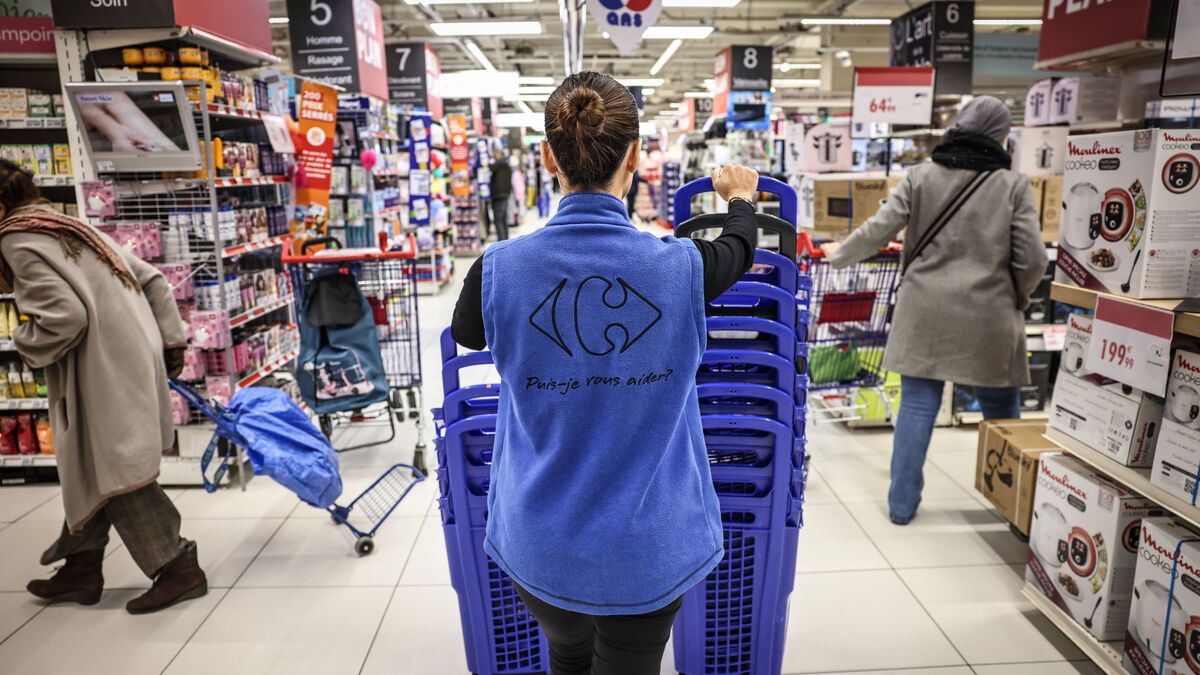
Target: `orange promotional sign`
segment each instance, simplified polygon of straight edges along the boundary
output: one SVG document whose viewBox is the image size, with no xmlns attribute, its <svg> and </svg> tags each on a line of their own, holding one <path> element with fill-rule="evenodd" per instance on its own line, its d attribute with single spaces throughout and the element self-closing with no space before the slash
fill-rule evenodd
<svg viewBox="0 0 1200 675">
<path fill-rule="evenodd" d="M 298 109 L 300 142 L 297 146 L 297 181 L 295 193 L 296 204 L 292 224 L 292 233 L 297 245 L 305 239 L 327 236 L 328 228 L 328 214 L 330 198 L 330 185 L 337 111 L 337 94 L 334 88 L 309 80 L 303 80 L 300 87 Z"/>
<path fill-rule="evenodd" d="M 469 154 L 466 117 L 461 115 L 452 115 L 447 117 L 447 122 L 449 133 L 449 148 L 452 194 L 457 197 L 467 197 L 470 193 L 470 175 Z"/>
</svg>

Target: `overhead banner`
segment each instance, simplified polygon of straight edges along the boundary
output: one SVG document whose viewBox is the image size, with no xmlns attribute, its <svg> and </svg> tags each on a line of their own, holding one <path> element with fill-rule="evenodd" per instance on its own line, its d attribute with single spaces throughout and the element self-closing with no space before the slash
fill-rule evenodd
<svg viewBox="0 0 1200 675">
<path fill-rule="evenodd" d="M 1118 2 L 1082 2 L 1078 0 L 1044 0 L 1038 55 L 1038 62 L 1054 61 L 1077 55 L 1083 56 L 1088 52 L 1107 47 L 1113 47 L 1133 42 L 1166 38 L 1171 0 L 1122 0 Z"/>
<path fill-rule="evenodd" d="M 426 110 L 435 118 L 440 118 L 443 113 L 443 105 L 439 87 L 440 73 L 440 60 L 437 54 L 426 42 L 409 42 L 386 45 L 387 77 L 390 102 L 400 106 L 406 106 L 413 110 Z"/>
<path fill-rule="evenodd" d="M 51 17 L 51 0 L 8 0 L 0 18 L 0 54 L 55 54 L 54 35 L 54 23 Z"/>
<path fill-rule="evenodd" d="M 296 157 L 298 181 L 295 192 L 295 209 L 292 222 L 292 234 L 297 243 L 309 238 L 325 236 L 328 230 L 328 213 L 330 197 L 330 183 L 337 115 L 337 90 L 310 80 L 305 79 L 300 82 L 297 110 L 300 137 Z"/>
<path fill-rule="evenodd" d="M 601 31 L 606 33 L 621 54 L 630 54 L 641 41 L 645 31 L 656 23 L 662 11 L 662 0 L 587 0 L 587 10 Z"/>
<path fill-rule="evenodd" d="M 931 122 L 932 116 L 935 70 L 929 67 L 860 67 L 855 69 L 852 105 L 852 119 L 854 124 L 882 123 L 896 125 L 925 125 Z"/>
<path fill-rule="evenodd" d="M 272 52 L 269 3 L 265 0 L 114 0 L 51 0 L 54 23 L 58 28 L 93 29 L 155 28 L 177 26 L 187 26 L 198 28 L 243 46 L 268 54 Z"/>
<path fill-rule="evenodd" d="M 375 0 L 287 0 L 293 71 L 308 78 L 339 86 L 350 92 L 361 93 L 383 100 L 388 100 L 388 77 L 384 62 L 381 10 Z"/>
<path fill-rule="evenodd" d="M 936 96 L 972 94 L 973 79 L 974 3 L 959 0 L 937 0 L 911 10 L 891 22 L 890 66 L 932 67 L 936 70 L 935 92 Z"/>
</svg>

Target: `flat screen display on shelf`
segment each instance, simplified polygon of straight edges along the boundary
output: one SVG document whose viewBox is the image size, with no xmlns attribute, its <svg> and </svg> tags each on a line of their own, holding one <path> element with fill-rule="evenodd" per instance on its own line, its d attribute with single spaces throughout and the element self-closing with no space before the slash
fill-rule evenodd
<svg viewBox="0 0 1200 675">
<path fill-rule="evenodd" d="M 770 129 L 771 101 L 772 96 L 770 92 L 735 91 L 730 93 L 727 121 L 727 128 L 731 130 L 766 130 Z"/>
<path fill-rule="evenodd" d="M 81 126 L 89 158 L 100 172 L 167 171 L 198 170 L 202 165 L 198 145 L 198 138 L 191 108 L 182 83 L 142 82 L 138 83 L 72 83 L 66 85 L 67 97 Z"/>
</svg>

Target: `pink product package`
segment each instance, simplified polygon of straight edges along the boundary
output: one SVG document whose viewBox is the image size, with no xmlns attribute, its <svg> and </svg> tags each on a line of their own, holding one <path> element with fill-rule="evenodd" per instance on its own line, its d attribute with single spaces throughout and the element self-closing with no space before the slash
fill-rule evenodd
<svg viewBox="0 0 1200 675">
<path fill-rule="evenodd" d="M 188 403 L 176 392 L 172 391 L 170 394 L 173 424 L 180 426 L 188 423 L 190 411 Z"/>
<path fill-rule="evenodd" d="M 188 301 L 195 297 L 195 289 L 194 278 L 191 265 L 186 263 L 160 263 L 155 266 L 161 271 L 173 290 L 174 298 L 178 301 Z"/>
<path fill-rule="evenodd" d="M 250 368 L 250 349 L 247 342 L 243 341 L 234 345 L 233 351 L 235 372 L 243 373 Z"/>
<path fill-rule="evenodd" d="M 180 375 L 180 379 L 190 382 L 195 382 L 204 378 L 207 373 L 206 360 L 204 356 L 205 353 L 199 349 L 194 347 L 189 347 L 184 354 L 184 368 Z"/>
<path fill-rule="evenodd" d="M 207 395 L 208 399 L 215 401 L 222 406 L 228 406 L 233 394 L 231 381 L 228 377 L 218 376 L 206 378 L 205 383 Z"/>
<path fill-rule="evenodd" d="M 102 224 L 97 228 L 105 232 L 119 245 L 129 250 L 136 256 L 144 260 L 161 257 L 163 252 L 161 233 L 159 226 L 156 222 L 123 222 L 114 224 Z"/>
<path fill-rule="evenodd" d="M 202 349 L 222 349 L 232 345 L 232 340 L 228 316 L 225 312 L 217 311 L 194 311 L 191 316 L 191 325 L 194 331 L 194 345 Z"/>
</svg>

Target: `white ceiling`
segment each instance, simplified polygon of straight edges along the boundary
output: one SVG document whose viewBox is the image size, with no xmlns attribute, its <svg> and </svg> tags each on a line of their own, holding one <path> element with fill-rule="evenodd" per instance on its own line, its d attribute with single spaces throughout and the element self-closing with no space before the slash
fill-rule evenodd
<svg viewBox="0 0 1200 675">
<path fill-rule="evenodd" d="M 887 59 L 879 45 L 887 45 L 887 27 L 807 28 L 800 26 L 801 18 L 834 16 L 892 18 L 921 3 L 898 0 L 742 0 L 735 8 L 719 9 L 664 8 L 657 25 L 712 25 L 716 30 L 705 40 L 687 40 L 658 75 L 666 81 L 646 102 L 651 113 L 680 98 L 683 92 L 703 89 L 703 80 L 712 77 L 714 54 L 729 44 L 772 45 L 775 50 L 775 62 L 816 62 L 822 60 L 819 52 L 865 45 L 877 45 L 862 51 L 860 60 Z M 559 79 L 564 76 L 563 29 L 559 3 L 577 0 L 538 0 L 526 3 L 511 3 L 410 5 L 401 0 L 380 0 L 385 24 L 385 41 L 428 40 L 440 56 L 443 72 L 478 68 L 478 64 L 465 52 L 459 39 L 434 37 L 427 24 L 438 16 L 444 21 L 538 20 L 544 29 L 540 36 L 473 37 L 497 69 L 519 71 L 522 75 L 549 76 Z M 589 17 L 584 43 L 584 68 L 627 77 L 650 77 L 649 71 L 671 40 L 644 40 L 634 53 L 623 57 Z M 976 2 L 977 18 L 1040 18 L 1042 0 L 980 0 Z M 275 53 L 288 58 L 287 26 L 274 26 Z M 285 0 L 271 0 L 272 17 L 286 16 Z M 786 77 L 819 77 L 822 71 L 791 71 Z M 1023 29 L 981 27 L 976 30 L 1027 30 Z M 537 102 L 529 103 L 534 110 L 541 110 Z"/>
</svg>

